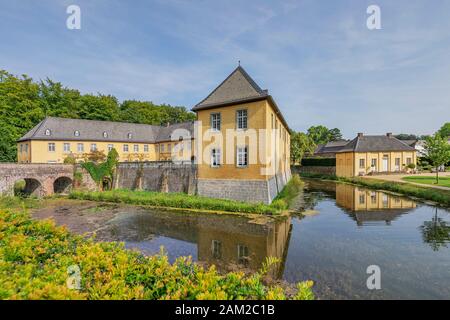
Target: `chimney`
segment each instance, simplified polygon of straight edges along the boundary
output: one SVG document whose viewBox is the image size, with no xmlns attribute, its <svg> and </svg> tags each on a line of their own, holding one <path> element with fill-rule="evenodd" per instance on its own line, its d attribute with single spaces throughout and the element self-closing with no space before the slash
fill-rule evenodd
<svg viewBox="0 0 450 320">
<path fill-rule="evenodd" d="M 390 138 L 392 138 L 392 133 L 387 133 L 386 136 Z"/>
<path fill-rule="evenodd" d="M 358 135 L 358 139 L 359 138 L 363 137 L 363 133 L 358 133 L 357 137 Z"/>
</svg>

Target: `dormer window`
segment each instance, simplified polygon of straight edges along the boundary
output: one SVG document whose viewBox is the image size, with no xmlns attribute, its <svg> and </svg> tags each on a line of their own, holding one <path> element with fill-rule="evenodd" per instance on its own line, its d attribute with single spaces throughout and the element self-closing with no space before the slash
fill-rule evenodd
<svg viewBox="0 0 450 320">
<path fill-rule="evenodd" d="M 52 135 L 51 134 L 51 130 L 50 129 L 46 129 L 45 131 L 45 135 L 48 136 Z"/>
<path fill-rule="evenodd" d="M 104 138 L 108 138 L 108 134 L 105 130 L 105 132 L 103 132 L 103 136 Z"/>
<path fill-rule="evenodd" d="M 74 130 L 74 135 L 75 137 L 79 137 L 80 135 L 80 133 L 77 129 L 75 132 Z"/>
<path fill-rule="evenodd" d="M 129 138 L 127 139 L 132 139 L 133 137 L 132 133 L 128 133 L 127 137 Z"/>
</svg>

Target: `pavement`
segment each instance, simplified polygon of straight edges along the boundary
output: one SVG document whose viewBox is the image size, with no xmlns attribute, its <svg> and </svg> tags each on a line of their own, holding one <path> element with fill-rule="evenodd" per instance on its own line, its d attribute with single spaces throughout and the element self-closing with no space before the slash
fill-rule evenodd
<svg viewBox="0 0 450 320">
<path fill-rule="evenodd" d="M 364 176 L 364 178 L 383 180 L 396 182 L 405 183 L 437 189 L 450 191 L 450 187 L 439 186 L 427 184 L 421 184 L 419 183 L 406 181 L 402 180 L 402 178 L 410 176 L 417 177 L 424 176 L 428 176 L 435 177 L 436 173 L 421 173 L 419 174 L 396 174 L 384 175 L 368 176 Z M 440 172 L 438 177 L 450 177 L 450 172 Z"/>
</svg>

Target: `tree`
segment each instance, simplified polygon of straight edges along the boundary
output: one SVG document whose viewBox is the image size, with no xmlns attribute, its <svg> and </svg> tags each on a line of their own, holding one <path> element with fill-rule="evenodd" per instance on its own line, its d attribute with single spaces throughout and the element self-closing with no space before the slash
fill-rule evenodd
<svg viewBox="0 0 450 320">
<path fill-rule="evenodd" d="M 318 125 L 320 126 L 311 126 L 307 131 L 307 135 L 313 140 L 315 144 L 325 144 L 331 141 L 334 141 L 342 139 L 342 134 L 338 128 L 329 129 L 322 125 Z"/>
<path fill-rule="evenodd" d="M 300 163 L 302 159 L 306 153 L 313 153 L 316 147 L 316 145 L 311 137 L 306 134 L 302 132 L 293 132 L 291 136 L 291 161 L 293 164 Z"/>
<path fill-rule="evenodd" d="M 431 221 L 425 221 L 420 228 L 422 233 L 422 237 L 424 242 L 430 245 L 433 251 L 437 251 L 442 247 L 447 247 L 446 244 L 450 242 L 450 225 L 447 225 L 447 222 L 438 216 L 438 208 L 436 207 L 435 215 L 433 217 Z"/>
<path fill-rule="evenodd" d="M 113 186 L 113 182 L 119 157 L 117 151 L 113 148 L 108 154 L 106 161 L 101 163 L 96 163 L 91 161 L 82 163 L 82 167 L 89 173 L 92 179 L 96 182 L 99 189 L 101 192 L 105 189 L 109 189 Z M 104 187 L 105 183 L 107 186 L 106 188 Z"/>
<path fill-rule="evenodd" d="M 442 138 L 447 139 L 450 137 L 450 122 L 446 122 L 437 132 Z"/>
<path fill-rule="evenodd" d="M 447 139 L 442 138 L 439 134 L 435 134 L 435 135 L 426 139 L 425 149 L 427 156 L 431 163 L 436 169 L 436 184 L 440 183 L 439 182 L 439 167 L 445 164 L 450 161 L 450 146 L 447 141 Z"/>
</svg>

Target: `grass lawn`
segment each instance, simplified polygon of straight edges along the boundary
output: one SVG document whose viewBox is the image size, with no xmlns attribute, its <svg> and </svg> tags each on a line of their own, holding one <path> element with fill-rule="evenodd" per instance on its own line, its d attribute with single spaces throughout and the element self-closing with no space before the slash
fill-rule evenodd
<svg viewBox="0 0 450 320">
<path fill-rule="evenodd" d="M 407 176 L 409 177 L 405 177 L 401 180 L 404 180 L 408 182 L 413 182 L 423 184 L 436 185 L 436 180 L 435 176 Z M 450 177 L 439 177 L 439 182 L 438 186 L 449 187 L 450 187 Z"/>
</svg>

